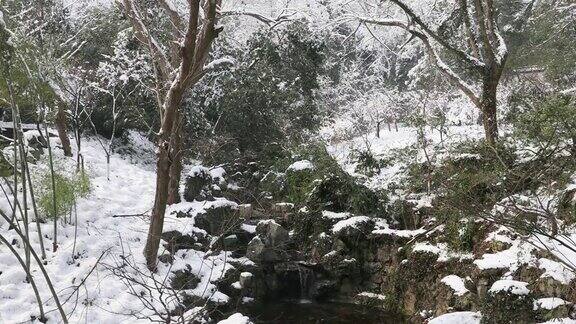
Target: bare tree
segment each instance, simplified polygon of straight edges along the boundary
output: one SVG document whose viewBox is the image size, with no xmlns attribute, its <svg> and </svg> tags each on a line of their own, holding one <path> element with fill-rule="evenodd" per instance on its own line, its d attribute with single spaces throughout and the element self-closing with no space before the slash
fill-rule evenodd
<svg viewBox="0 0 576 324">
<path fill-rule="evenodd" d="M 495 10 L 493 0 L 458 0 L 459 10 L 463 20 L 463 39 L 450 40 L 439 31 L 435 30 L 402 0 L 389 0 L 394 4 L 406 15 L 407 19 L 380 19 L 369 17 L 352 16 L 352 19 L 364 24 L 369 24 L 402 28 L 410 34 L 412 39 L 419 39 L 425 47 L 429 58 L 442 74 L 465 94 L 482 113 L 486 140 L 490 144 L 494 144 L 498 140 L 497 101 L 496 96 L 500 79 L 508 56 L 508 50 L 497 24 L 497 10 Z M 457 66 L 464 66 L 473 71 L 480 90 L 475 86 L 466 82 L 455 70 Z M 452 57 L 454 63 L 450 67 L 440 56 L 441 49 Z M 457 40 L 466 46 L 456 46 Z"/>
<path fill-rule="evenodd" d="M 171 201 L 175 200 L 174 193 L 169 194 L 170 182 L 178 184 L 180 179 L 181 161 L 181 121 L 180 106 L 186 90 L 193 86 L 205 73 L 205 65 L 213 42 L 221 30 L 217 25 L 221 0 L 189 0 L 187 22 L 176 10 L 172 3 L 167 0 L 160 0 L 159 3 L 170 20 L 172 25 L 172 37 L 169 47 L 171 53 L 167 54 L 149 30 L 134 0 L 116 0 L 121 4 L 133 27 L 136 38 L 147 47 L 153 62 L 156 78 L 156 91 L 161 123 L 158 138 L 156 188 L 155 200 L 151 216 L 151 221 L 144 253 L 150 270 L 156 270 L 157 255 L 163 228 L 165 209 L 171 195 Z M 169 87 L 165 90 L 167 83 Z"/>
</svg>

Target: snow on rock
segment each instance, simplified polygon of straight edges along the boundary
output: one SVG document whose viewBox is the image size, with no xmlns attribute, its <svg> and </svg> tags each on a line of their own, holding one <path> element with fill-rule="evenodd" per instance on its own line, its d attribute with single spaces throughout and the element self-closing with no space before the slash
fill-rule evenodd
<svg viewBox="0 0 576 324">
<path fill-rule="evenodd" d="M 494 283 L 489 290 L 489 293 L 495 294 L 501 292 L 505 292 L 510 293 L 516 295 L 526 295 L 530 293 L 530 291 L 527 287 L 528 283 L 526 282 L 506 279 L 502 279 L 495 282 Z"/>
<path fill-rule="evenodd" d="M 218 324 L 252 324 L 252 323 L 248 317 L 243 315 L 240 313 L 235 313 L 226 319 L 218 322 Z"/>
<path fill-rule="evenodd" d="M 195 177 L 205 174 L 210 174 L 210 170 L 207 168 L 203 166 L 199 165 L 196 165 L 191 167 L 188 173 L 188 176 Z"/>
<path fill-rule="evenodd" d="M 491 269 L 508 269 L 512 272 L 518 269 L 522 265 L 529 263 L 533 261 L 532 252 L 536 248 L 530 243 L 520 240 L 516 240 L 509 249 L 491 254 L 490 253 L 482 255 L 482 258 L 474 261 L 474 263 L 480 270 Z"/>
<path fill-rule="evenodd" d="M 312 170 L 314 169 L 314 165 L 308 160 L 303 160 L 295 162 L 288 167 L 287 170 L 293 171 Z"/>
<path fill-rule="evenodd" d="M 437 245 L 433 245 L 429 243 L 425 242 L 419 242 L 414 245 L 412 250 L 415 252 L 427 252 L 432 253 L 438 255 L 437 261 L 441 262 L 445 262 L 451 259 L 458 259 L 462 260 L 467 259 L 472 259 L 473 255 L 470 253 L 462 253 L 451 251 L 448 247 L 446 243 L 438 243 Z"/>
<path fill-rule="evenodd" d="M 545 271 L 540 277 L 543 278 L 549 277 L 554 279 L 563 284 L 568 285 L 572 280 L 576 278 L 576 274 L 567 267 L 561 263 L 548 259 L 544 258 L 540 258 L 537 263 L 540 270 L 541 269 Z"/>
<path fill-rule="evenodd" d="M 322 216 L 323 218 L 332 219 L 344 219 L 348 218 L 352 216 L 352 214 L 348 212 L 338 212 L 326 211 L 322 211 Z"/>
<path fill-rule="evenodd" d="M 478 312 L 463 311 L 461 312 L 456 312 L 444 314 L 433 319 L 428 322 L 430 324 L 477 324 L 481 323 L 482 315 Z"/>
<path fill-rule="evenodd" d="M 451 288 L 454 292 L 454 294 L 458 296 L 462 296 L 468 292 L 470 291 L 465 287 L 464 280 L 460 277 L 456 275 L 448 275 L 441 279 L 441 282 L 445 284 Z"/>
<path fill-rule="evenodd" d="M 332 232 L 336 234 L 339 233 L 345 229 L 350 227 L 355 228 L 359 228 L 360 223 L 366 223 L 371 221 L 370 217 L 364 216 L 354 216 L 350 218 L 343 220 L 340 221 L 335 224 L 332 229 Z"/>
<path fill-rule="evenodd" d="M 529 242 L 543 250 L 553 254 L 556 258 L 567 264 L 573 264 L 574 260 L 576 260 L 576 252 L 572 251 L 573 244 L 576 240 L 576 233 L 567 234 L 559 235 L 552 239 L 543 235 L 538 234 L 533 236 L 535 237 Z M 560 273 L 565 273 L 565 271 L 561 269 Z M 555 268 L 559 268 L 556 265 Z"/>
<path fill-rule="evenodd" d="M 547 310 L 553 310 L 561 306 L 570 305 L 571 303 L 564 300 L 558 297 L 549 297 L 547 298 L 541 298 L 534 301 L 534 310 L 538 310 L 542 309 Z"/>
<path fill-rule="evenodd" d="M 545 322 L 539 323 L 542 324 L 576 324 L 576 320 L 575 319 L 565 318 L 557 318 Z"/>
<path fill-rule="evenodd" d="M 224 168 L 220 167 L 216 167 L 214 168 L 209 170 L 209 173 L 213 180 L 214 179 L 218 179 L 218 180 L 221 184 L 224 183 L 224 177 L 226 174 L 226 172 Z"/>
<path fill-rule="evenodd" d="M 371 292 L 362 292 L 357 294 L 358 297 L 362 297 L 370 299 L 385 301 L 387 299 L 385 295 L 373 293 Z"/>
<path fill-rule="evenodd" d="M 425 228 L 421 228 L 414 230 L 400 230 L 391 228 L 386 220 L 378 220 L 376 223 L 376 228 L 372 232 L 372 234 L 379 235 L 387 235 L 405 238 L 410 238 L 415 236 L 426 232 Z"/>
</svg>

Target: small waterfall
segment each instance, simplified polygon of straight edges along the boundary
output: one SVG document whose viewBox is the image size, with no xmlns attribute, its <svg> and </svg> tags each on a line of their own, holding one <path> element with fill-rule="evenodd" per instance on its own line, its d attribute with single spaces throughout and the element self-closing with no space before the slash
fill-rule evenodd
<svg viewBox="0 0 576 324">
<path fill-rule="evenodd" d="M 298 271 L 300 286 L 300 296 L 299 303 L 303 304 L 312 302 L 309 298 L 309 278 L 311 278 L 311 274 L 313 275 L 310 270 L 300 265 L 297 266 Z"/>
</svg>

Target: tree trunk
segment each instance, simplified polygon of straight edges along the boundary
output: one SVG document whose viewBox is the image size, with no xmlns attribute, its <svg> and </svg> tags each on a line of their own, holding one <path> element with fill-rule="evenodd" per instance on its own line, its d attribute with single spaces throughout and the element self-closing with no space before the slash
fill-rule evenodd
<svg viewBox="0 0 576 324">
<path fill-rule="evenodd" d="M 182 80 L 178 80 L 172 86 L 167 93 L 166 100 L 164 107 L 164 117 L 162 121 L 160 136 L 158 142 L 156 180 L 156 191 L 154 203 L 151 216 L 150 225 L 144 252 L 148 268 L 152 271 L 156 271 L 157 256 L 161 237 L 163 230 L 164 219 L 168 198 L 170 175 L 170 171 L 173 159 L 171 155 L 174 151 L 171 147 L 173 140 L 175 129 L 178 125 L 176 118 L 178 115 L 178 110 L 183 97 Z"/>
<path fill-rule="evenodd" d="M 485 137 L 488 144 L 494 146 L 498 138 L 497 106 L 497 99 L 496 99 L 498 80 L 499 78 L 493 75 L 486 76 L 483 83 L 480 109 L 482 113 L 482 120 L 485 132 Z"/>
<path fill-rule="evenodd" d="M 59 105 L 55 120 L 55 124 L 65 155 L 71 157 L 72 153 L 70 141 L 68 137 L 66 125 L 66 118 L 64 110 L 61 105 Z"/>
<path fill-rule="evenodd" d="M 183 156 L 182 151 L 182 146 L 183 118 L 179 117 L 175 126 L 176 128 L 171 139 L 171 155 L 173 158 L 169 173 L 169 178 L 168 195 L 167 204 L 172 204 L 179 203 L 181 200 L 179 192 L 182 168 L 182 160 Z"/>
<path fill-rule="evenodd" d="M 377 122 L 376 127 L 376 137 L 379 138 L 380 138 L 380 126 L 381 122 Z"/>
</svg>

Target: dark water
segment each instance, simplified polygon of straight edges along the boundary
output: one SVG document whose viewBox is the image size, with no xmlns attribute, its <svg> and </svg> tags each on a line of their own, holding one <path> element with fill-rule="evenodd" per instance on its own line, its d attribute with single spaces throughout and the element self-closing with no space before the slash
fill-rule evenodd
<svg viewBox="0 0 576 324">
<path fill-rule="evenodd" d="M 324 303 L 320 303 L 301 301 L 280 301 L 261 305 L 248 308 L 247 314 L 256 324 L 265 323 L 286 324 L 315 323 L 354 324 L 352 323 L 370 324 L 375 323 L 382 324 L 403 323 L 402 319 L 398 317 L 384 312 L 378 309 L 359 305 L 333 302 Z"/>
</svg>

